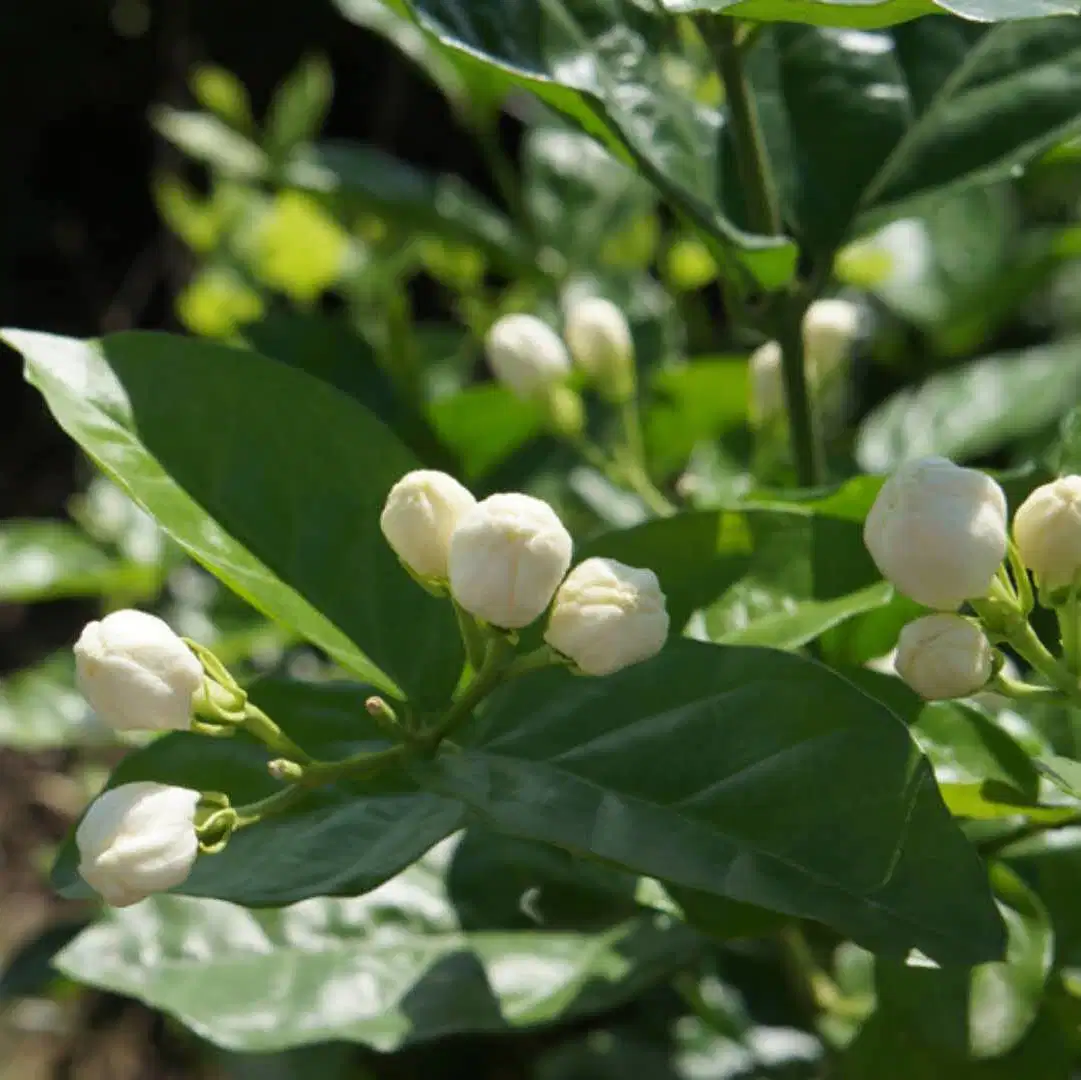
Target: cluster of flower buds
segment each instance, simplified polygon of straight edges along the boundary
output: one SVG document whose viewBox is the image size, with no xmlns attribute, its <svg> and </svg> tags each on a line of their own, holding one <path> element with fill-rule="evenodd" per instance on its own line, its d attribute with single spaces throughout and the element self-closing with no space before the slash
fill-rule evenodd
<svg viewBox="0 0 1081 1080">
<path fill-rule="evenodd" d="M 1014 513 L 1011 542 L 1006 496 L 997 482 L 979 470 L 961 467 L 941 456 L 906 463 L 884 482 L 863 526 L 865 544 L 880 572 L 902 594 L 934 611 L 905 625 L 898 642 L 895 669 L 902 678 L 927 700 L 968 697 L 985 687 L 1002 666 L 1003 657 L 994 653 L 990 638 L 1013 644 L 1023 656 L 1037 642 L 1026 620 L 1031 602 L 1031 572 L 1045 606 L 1055 609 L 1076 601 L 1081 579 L 1081 477 L 1066 476 L 1035 489 Z M 1035 660 L 1046 668 L 1055 660 L 1037 651 Z M 974 617 L 957 613 L 965 603 L 974 610 Z M 1013 580 L 1006 569 L 1007 555 L 1013 570 Z"/>
<path fill-rule="evenodd" d="M 848 356 L 860 327 L 860 310 L 854 303 L 840 299 L 825 299 L 812 302 L 806 313 L 802 327 L 805 369 L 810 386 L 814 391 L 825 385 L 834 375 Z M 785 399 L 781 345 L 776 341 L 768 341 L 756 350 L 750 358 L 750 402 L 752 418 L 756 424 L 764 424 L 785 412 Z"/>
<path fill-rule="evenodd" d="M 612 301 L 596 296 L 569 296 L 564 306 L 564 339 L 537 316 L 521 313 L 505 315 L 492 324 L 485 338 L 485 351 L 494 376 L 520 398 L 541 403 L 547 409 L 553 428 L 572 437 L 580 433 L 585 419 L 580 398 L 567 384 L 576 366 L 606 398 L 618 404 L 632 399 L 635 391 L 635 352 L 630 328 L 624 314 Z"/>
<path fill-rule="evenodd" d="M 161 619 L 139 610 L 119 610 L 85 626 L 74 648 L 77 684 L 99 718 L 116 731 L 146 730 L 163 731 L 190 730 L 195 722 L 196 704 L 208 684 L 202 663 L 190 647 Z M 185 881 L 199 852 L 195 821 L 200 792 L 153 783 L 128 783 L 106 792 L 90 805 L 76 832 L 80 875 L 110 903 L 122 907 Z"/>
<path fill-rule="evenodd" d="M 603 558 L 589 558 L 569 572 L 574 544 L 567 530 L 548 503 L 521 493 L 495 494 L 479 502 L 453 478 L 441 472 L 422 470 L 409 473 L 390 490 L 381 519 L 384 536 L 405 567 L 430 590 L 449 593 L 462 610 L 497 630 L 514 631 L 528 626 L 552 608 L 544 636 L 546 643 L 587 675 L 606 675 L 658 653 L 666 638 L 669 624 L 664 597 L 654 572 Z"/>
</svg>

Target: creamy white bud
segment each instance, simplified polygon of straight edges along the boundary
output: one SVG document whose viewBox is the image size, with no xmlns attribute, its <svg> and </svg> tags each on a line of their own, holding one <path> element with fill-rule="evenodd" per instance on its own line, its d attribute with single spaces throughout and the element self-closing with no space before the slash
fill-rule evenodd
<svg viewBox="0 0 1081 1080">
<path fill-rule="evenodd" d="M 175 887 L 187 879 L 198 854 L 198 840 L 193 822 L 201 793 L 189 789 L 150 782 L 124 784 L 105 792 L 91 804 L 76 830 L 75 839 L 80 856 L 79 873 L 109 904 L 119 908 L 135 903 L 149 895 Z"/>
<path fill-rule="evenodd" d="M 664 645 L 669 627 L 665 596 L 652 570 L 632 568 L 612 559 L 592 557 L 573 569 L 558 589 L 544 640 L 560 653 L 573 661 L 583 673 L 598 676 L 607 675 L 654 656 Z"/>
<path fill-rule="evenodd" d="M 520 313 L 503 316 L 491 326 L 485 340 L 485 350 L 495 377 L 523 400 L 541 399 L 552 386 L 566 379 L 572 366 L 564 342 L 552 328 L 535 316 Z"/>
<path fill-rule="evenodd" d="M 812 390 L 816 390 L 829 379 L 848 356 L 859 329 L 861 315 L 858 306 L 848 301 L 837 299 L 824 299 L 811 304 L 803 321 L 804 362 L 808 381 Z M 781 413 L 786 403 L 782 366 L 782 351 L 778 342 L 770 340 L 755 350 L 750 359 L 750 398 L 752 418 L 759 422 Z"/>
<path fill-rule="evenodd" d="M 451 593 L 463 609 L 497 627 L 513 630 L 530 624 L 545 611 L 569 567 L 573 545 L 569 533 L 547 502 L 522 494 L 496 494 L 480 502 L 460 520 L 450 540 L 449 573 Z"/>
<path fill-rule="evenodd" d="M 599 297 L 585 297 L 570 301 L 565 308 L 564 334 L 573 360 L 596 383 L 603 393 L 616 400 L 624 400 L 634 392 L 634 346 L 631 331 L 624 313 L 612 301 Z"/>
<path fill-rule="evenodd" d="M 1081 477 L 1070 474 L 1035 489 L 1016 511 L 1013 522 L 1013 534 L 1018 553 L 1025 566 L 1033 572 L 1044 587 L 1055 589 L 1069 584 L 1081 569 Z"/>
<path fill-rule="evenodd" d="M 115 730 L 186 730 L 190 727 L 194 695 L 202 688 L 204 678 L 202 665 L 193 652 L 162 619 L 142 611 L 121 609 L 86 625 L 74 647 L 77 684 L 81 691 L 102 721 Z"/>
<path fill-rule="evenodd" d="M 849 301 L 834 298 L 819 300 L 811 304 L 804 318 L 803 335 L 806 362 L 816 381 L 827 379 L 848 356 L 859 329 L 860 321 L 860 308 Z"/>
<path fill-rule="evenodd" d="M 958 466 L 939 456 L 906 463 L 885 481 L 868 515 L 864 527 L 864 542 L 881 573 L 903 594 L 923 605 L 943 611 L 953 611 L 964 601 L 986 595 L 1007 550 L 1006 499 L 1000 486 L 983 472 Z"/>
<path fill-rule="evenodd" d="M 430 470 L 416 470 L 407 474 L 391 488 L 380 518 L 381 529 L 387 541 L 400 560 L 420 577 L 442 581 L 447 578 L 447 560 L 451 535 L 461 517 L 476 505 L 476 500 L 468 490 L 446 473 Z"/>
<path fill-rule="evenodd" d="M 993 666 L 993 654 L 990 642 L 977 624 L 953 613 L 937 613 L 914 620 L 904 626 L 899 638 L 895 665 L 898 675 L 925 700 L 944 700 L 968 696 L 983 688 L 991 677 Z"/>
</svg>

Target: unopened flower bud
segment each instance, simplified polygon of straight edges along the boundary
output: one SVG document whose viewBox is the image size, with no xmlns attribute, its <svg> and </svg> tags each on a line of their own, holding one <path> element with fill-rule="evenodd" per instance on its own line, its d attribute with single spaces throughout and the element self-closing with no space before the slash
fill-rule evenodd
<svg viewBox="0 0 1081 1080">
<path fill-rule="evenodd" d="M 75 841 L 80 855 L 79 874 L 110 904 L 118 908 L 135 903 L 149 895 L 175 887 L 187 879 L 198 854 L 199 846 L 194 823 L 200 793 L 193 790 L 150 782 L 124 784 L 105 792 L 91 804 L 76 830 Z"/>
<path fill-rule="evenodd" d="M 600 297 L 586 297 L 569 302 L 566 307 L 564 333 L 573 361 L 587 373 L 604 395 L 614 401 L 625 401 L 634 394 L 634 343 L 627 320 L 620 308 L 610 301 Z"/>
<path fill-rule="evenodd" d="M 191 724 L 194 695 L 201 689 L 204 679 L 203 667 L 193 652 L 162 619 L 136 610 L 119 610 L 86 625 L 74 647 L 77 685 L 99 717 L 114 730 L 188 730 Z"/>
<path fill-rule="evenodd" d="M 442 581 L 447 579 L 447 558 L 451 534 L 461 517 L 477 504 L 473 495 L 457 481 L 446 473 L 430 470 L 416 470 L 407 474 L 391 488 L 380 518 L 380 526 L 387 541 L 400 560 L 420 578 Z"/>
<path fill-rule="evenodd" d="M 993 670 L 993 653 L 989 641 L 978 625 L 967 619 L 953 613 L 938 613 L 917 619 L 905 625 L 899 637 L 895 666 L 898 675 L 925 700 L 941 700 L 965 697 L 983 688 L 991 677 Z"/>
<path fill-rule="evenodd" d="M 667 637 L 669 624 L 664 595 L 652 570 L 632 568 L 612 559 L 594 557 L 584 561 L 569 574 L 557 592 L 545 636 L 547 644 L 573 661 L 583 673 L 598 676 L 607 675 L 651 657 L 661 650 Z"/>
<path fill-rule="evenodd" d="M 815 392 L 836 372 L 840 364 L 847 358 L 858 331 L 860 320 L 860 309 L 851 302 L 838 299 L 824 299 L 811 304 L 804 318 L 802 331 L 803 337 L 805 371 L 810 388 Z M 782 351 L 778 342 L 770 340 L 755 350 L 750 359 L 750 399 L 752 419 L 760 423 L 784 411 L 786 399 L 783 376 Z"/>
<path fill-rule="evenodd" d="M 450 589 L 457 602 L 471 614 L 495 626 L 506 629 L 522 628 L 535 620 L 547 608 L 570 563 L 573 545 L 570 535 L 551 507 L 541 500 L 522 494 L 496 494 L 482 501 L 461 519 L 451 539 L 449 562 Z"/>
<path fill-rule="evenodd" d="M 517 396 L 525 400 L 536 400 L 542 398 L 551 386 L 566 379 L 570 371 L 570 359 L 563 341 L 554 330 L 538 318 L 527 314 L 511 314 L 498 319 L 490 328 L 485 340 L 485 348 L 489 363 L 497 379 L 509 388 Z"/>
<path fill-rule="evenodd" d="M 814 380 L 818 382 L 827 379 L 848 356 L 859 329 L 860 321 L 860 309 L 850 301 L 834 298 L 818 300 L 810 305 L 803 321 L 803 338 L 806 362 Z"/>
<path fill-rule="evenodd" d="M 966 600 L 986 596 L 1007 550 L 1006 499 L 998 483 L 980 471 L 961 467 L 941 457 L 931 457 L 902 465 L 883 485 L 867 517 L 863 533 L 866 546 L 882 575 L 903 594 L 924 606 L 951 612 Z"/>
<path fill-rule="evenodd" d="M 580 437 L 585 427 L 585 411 L 581 396 L 571 387 L 562 384 L 558 384 L 551 387 L 543 399 L 549 425 L 554 432 L 563 437 L 573 440 Z"/>
<path fill-rule="evenodd" d="M 1016 511 L 1013 522 L 1013 533 L 1018 553 L 1024 565 L 1035 574 L 1044 588 L 1057 589 L 1070 584 L 1081 569 L 1081 477 L 1070 474 L 1035 489 Z"/>
</svg>

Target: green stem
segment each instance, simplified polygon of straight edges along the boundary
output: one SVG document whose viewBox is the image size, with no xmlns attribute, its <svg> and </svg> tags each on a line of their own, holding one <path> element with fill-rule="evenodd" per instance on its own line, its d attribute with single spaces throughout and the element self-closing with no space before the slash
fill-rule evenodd
<svg viewBox="0 0 1081 1080">
<path fill-rule="evenodd" d="M 674 515 L 677 511 L 676 507 L 653 483 L 643 468 L 635 463 L 629 463 L 623 471 L 626 486 L 642 500 L 650 511 L 660 517 L 666 517 Z"/>
<path fill-rule="evenodd" d="M 276 755 L 288 758 L 302 764 L 310 763 L 312 759 L 309 754 L 282 732 L 280 728 L 260 709 L 249 701 L 245 706 L 244 718 L 240 726 L 270 749 Z"/>
<path fill-rule="evenodd" d="M 1022 610 L 1026 615 L 1033 610 L 1035 603 L 1031 579 L 1016 546 L 1011 540 L 1008 544 L 1008 559 L 1016 584 L 1017 593 Z"/>
<path fill-rule="evenodd" d="M 360 778 L 375 774 L 387 765 L 404 757 L 409 748 L 404 745 L 397 745 L 385 750 L 364 752 L 333 762 L 318 762 L 305 766 L 301 777 L 291 785 L 264 798 L 235 808 L 238 829 L 257 823 L 274 814 L 280 813 L 292 806 L 313 788 L 333 783 L 346 778 Z"/>
<path fill-rule="evenodd" d="M 460 606 L 457 601 L 452 598 L 453 604 L 465 650 L 467 659 L 474 672 L 479 671 L 484 661 L 487 645 L 487 636 L 474 617 Z"/>
<path fill-rule="evenodd" d="M 997 855 L 1009 847 L 1028 839 L 1041 835 L 1046 832 L 1081 826 L 1081 812 L 1063 820 L 1051 822 L 1028 821 L 1003 834 L 988 839 L 978 844 L 979 853 L 986 859 Z"/>
<path fill-rule="evenodd" d="M 1000 671 L 992 680 L 989 688 L 1015 700 L 1034 701 L 1061 701 L 1061 695 L 1058 690 L 1035 686 L 1015 680 Z"/>
<path fill-rule="evenodd" d="M 470 716 L 478 704 L 494 690 L 505 677 L 512 664 L 514 648 L 502 635 L 494 634 L 488 640 L 484 661 L 474 677 L 464 688 L 439 723 L 428 735 L 432 747 L 457 730 Z"/>
<path fill-rule="evenodd" d="M 743 67 L 744 54 L 735 20 L 722 16 L 703 16 L 700 25 L 714 51 L 724 86 L 738 172 L 747 202 L 751 228 L 762 235 L 778 235 L 781 231 L 781 218 L 777 196 L 755 103 Z"/>
<path fill-rule="evenodd" d="M 777 336 L 782 352 L 782 372 L 793 459 L 798 481 L 801 486 L 810 487 L 821 486 L 825 481 L 824 454 L 822 448 L 807 376 L 802 326 L 807 307 L 806 302 L 794 298 L 783 307 Z"/>
</svg>

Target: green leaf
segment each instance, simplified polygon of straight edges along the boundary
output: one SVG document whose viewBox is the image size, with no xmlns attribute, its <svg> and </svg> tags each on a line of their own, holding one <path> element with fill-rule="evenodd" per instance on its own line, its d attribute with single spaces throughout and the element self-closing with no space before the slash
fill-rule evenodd
<svg viewBox="0 0 1081 1080">
<path fill-rule="evenodd" d="M 975 1061 L 966 1056 L 922 1043 L 885 1013 L 876 1013 L 860 1030 L 840 1061 L 837 1073 L 839 1080 L 958 1080 L 1070 1080 L 1074 1055 L 1067 1041 L 1067 1036 L 1052 1009 L 1044 1007 L 1029 1034 L 1010 1054 L 998 1059 Z"/>
<path fill-rule="evenodd" d="M 452 612 L 412 582 L 383 540 L 377 519 L 391 484 L 417 463 L 371 413 L 316 378 L 250 351 L 160 334 L 128 333 L 109 336 L 99 345 L 24 331 L 4 331 L 4 339 L 25 355 L 27 378 L 42 392 L 59 423 L 185 550 L 259 610 L 293 628 L 361 676 L 394 694 L 400 689 L 428 700 L 444 696 L 454 685 L 462 663 Z"/>
<path fill-rule="evenodd" d="M 864 469 L 886 472 L 903 462 L 932 454 L 959 460 L 972 459 L 1008 443 L 1040 431 L 1062 416 L 1081 395 L 1081 338 L 1067 338 L 1052 344 L 988 357 L 932 377 L 917 386 L 902 389 L 870 413 L 860 426 L 856 444 L 856 458 Z"/>
<path fill-rule="evenodd" d="M 541 239 L 565 257 L 571 269 L 606 267 L 643 267 L 651 261 L 656 242 L 655 193 L 643 179 L 589 136 L 560 124 L 543 123 L 531 128 L 524 148 L 524 195 L 531 220 Z"/>
<path fill-rule="evenodd" d="M 865 32 L 780 24 L 750 59 L 752 81 L 759 95 L 767 144 L 780 178 L 781 194 L 805 244 L 828 255 L 853 230 L 858 233 L 910 211 L 921 201 L 972 185 L 1005 178 L 1081 125 L 1075 104 L 1081 89 L 1081 28 L 1074 17 L 1012 23 L 986 31 L 954 21 L 924 18 L 889 31 Z"/>
<path fill-rule="evenodd" d="M 89 706 L 74 685 L 74 664 L 72 654 L 66 650 L 49 657 L 36 666 L 0 677 L 0 745 L 26 751 L 62 748 L 87 742 L 110 741 L 111 732 L 96 730 Z"/>
<path fill-rule="evenodd" d="M 518 232 L 508 218 L 458 178 L 451 175 L 434 176 L 375 147 L 354 141 L 327 141 L 305 151 L 287 168 L 286 179 L 297 188 L 337 199 L 346 210 L 365 209 L 385 217 L 389 223 L 409 232 L 429 233 L 478 249 L 509 272 L 535 277 L 542 276 L 530 243 Z"/>
<path fill-rule="evenodd" d="M 836 27 L 872 29 L 888 26 L 935 12 L 936 7 L 932 0 L 662 0 L 669 11 L 690 13 L 707 12 L 723 13 L 727 16 L 760 21 L 779 21 Z"/>
<path fill-rule="evenodd" d="M 756 645 L 788 650 L 797 649 L 821 636 L 825 632 L 859 615 L 884 607 L 893 597 L 892 587 L 883 581 L 831 600 L 798 602 L 794 608 L 763 616 L 744 628 L 731 631 L 717 639 L 719 644 L 740 645 Z"/>
<path fill-rule="evenodd" d="M 753 537 L 744 515 L 717 511 L 685 512 L 666 519 L 650 521 L 627 529 L 605 533 L 584 545 L 580 553 L 580 559 L 596 556 L 613 558 L 631 566 L 648 567 L 656 573 L 666 596 L 673 634 L 679 634 L 693 612 L 714 599 L 741 577 L 748 565 L 753 548 Z"/>
<path fill-rule="evenodd" d="M 244 328 L 243 335 L 258 352 L 315 376 L 356 400 L 388 427 L 424 465 L 455 472 L 453 457 L 442 444 L 424 416 L 412 404 L 379 365 L 374 349 L 344 321 L 320 315 L 289 312 L 275 312 Z"/>
<path fill-rule="evenodd" d="M 730 263 L 734 261 L 763 288 L 781 288 L 795 273 L 797 252 L 790 240 L 749 235 L 731 224 L 719 206 L 721 116 L 689 92 L 685 82 L 697 65 L 668 21 L 646 6 L 626 0 L 610 0 L 602 5 L 586 0 L 555 0 L 551 3 L 510 6 L 495 0 L 481 0 L 465 11 L 453 0 L 409 0 L 422 24 L 445 45 L 500 72 L 510 85 L 530 91 L 629 160 L 714 242 L 717 254 Z"/>
<path fill-rule="evenodd" d="M 724 357 L 720 358 L 701 358 L 684 365 L 661 368 L 651 379 L 648 405 L 644 420 L 647 455 L 652 473 L 665 478 L 685 465 L 696 445 L 745 423 L 748 397 L 747 378 L 748 366 L 745 358 Z"/>
<path fill-rule="evenodd" d="M 0 1005 L 6 1005 L 14 999 L 22 997 L 45 997 L 58 976 L 52 964 L 55 954 L 87 927 L 88 919 L 77 919 L 50 923 L 4 958 L 0 970 Z"/>
<path fill-rule="evenodd" d="M 636 901 L 636 880 L 632 875 L 545 844 L 474 827 L 469 829 L 457 847 L 446 876 L 446 886 L 464 929 L 592 931 L 611 926 L 634 915 L 640 910 Z"/>
<path fill-rule="evenodd" d="M 514 452 L 545 431 L 542 410 L 535 404 L 522 401 L 501 385 L 486 382 L 437 399 L 429 405 L 429 418 L 440 439 L 458 455 L 465 478 L 477 480 L 495 468 Z"/>
<path fill-rule="evenodd" d="M 161 573 L 157 566 L 117 560 L 108 555 L 79 529 L 68 523 L 56 521 L 9 520 L 0 525 L 0 602 L 31 603 L 62 598 L 153 594 L 159 586 Z"/>
<path fill-rule="evenodd" d="M 806 633 L 823 632 L 863 610 L 871 610 L 889 601 L 885 593 L 871 588 L 881 585 L 880 576 L 863 544 L 861 527 L 854 522 L 821 514 L 748 510 L 745 517 L 754 541 L 754 551 L 745 574 L 705 611 L 705 631 L 711 640 L 747 637 L 747 642 L 795 641 Z"/>
<path fill-rule="evenodd" d="M 56 962 L 63 973 L 98 987 L 133 996 L 176 1017 L 202 1037 L 231 1050 L 266 1051 L 334 1039 L 361 1042 L 384 1052 L 455 1033 L 500 1033 L 611 1009 L 693 958 L 698 940 L 683 927 L 656 928 L 649 916 L 640 916 L 595 934 L 554 931 L 463 930 L 443 881 L 449 849 L 443 845 L 368 896 L 345 899 L 317 898 L 274 912 L 252 912 L 227 903 L 160 896 L 131 908 L 110 911 L 62 952 Z"/>
<path fill-rule="evenodd" d="M 1000 1057 L 1017 1047 L 1037 1018 L 1054 953 L 1054 937 L 1044 904 L 1010 870 L 998 865 L 991 870 L 996 897 L 1008 930 L 1007 954 L 1003 962 L 981 965 L 969 973 L 962 970 L 934 970 L 914 965 L 907 966 L 878 959 L 876 981 L 881 1010 L 927 1046 L 978 1059 Z"/>
<path fill-rule="evenodd" d="M 151 120 L 158 133 L 190 157 L 235 180 L 252 181 L 262 178 L 269 170 L 269 160 L 265 152 L 249 139 L 212 114 L 179 110 L 166 106 L 158 106 L 151 111 Z"/>
<path fill-rule="evenodd" d="M 344 783 L 314 791 L 297 808 L 234 834 L 223 853 L 199 858 L 189 879 L 175 891 L 191 896 L 217 898 L 253 907 L 286 905 L 315 896 L 353 895 L 373 889 L 397 873 L 462 825 L 462 809 L 456 802 L 417 792 L 415 784 L 399 771 L 391 771 L 361 787 Z M 109 778 L 108 786 L 147 780 L 228 794 L 234 806 L 264 798 L 282 787 L 267 774 L 267 750 L 243 734 L 230 739 L 211 739 L 195 734 L 177 732 L 127 755 Z M 325 761 L 384 745 L 362 705 L 372 689 L 347 683 L 308 684 L 266 679 L 251 688 L 252 699 L 310 754 Z M 53 883 L 65 896 L 82 897 L 93 895 L 77 873 L 78 856 L 70 835 L 60 851 L 53 872 Z"/>
<path fill-rule="evenodd" d="M 280 161 L 296 148 L 317 136 L 322 128 L 333 94 L 333 72 L 324 56 L 310 56 L 303 59 L 297 67 L 276 90 L 269 106 L 265 126 L 265 145 L 272 158 Z"/>
<path fill-rule="evenodd" d="M 927 762 L 918 754 L 903 725 L 885 707 L 827 669 L 791 654 L 755 649 L 725 648 L 684 641 L 671 643 L 659 657 L 602 680 L 581 679 L 562 672 L 542 673 L 498 691 L 462 750 L 410 768 L 424 787 L 463 801 L 494 828 L 611 862 L 648 877 L 800 917 L 817 919 L 873 949 L 897 954 L 915 946 L 944 963 L 972 964 L 999 957 L 1003 935 L 980 861 L 945 810 Z"/>
</svg>

